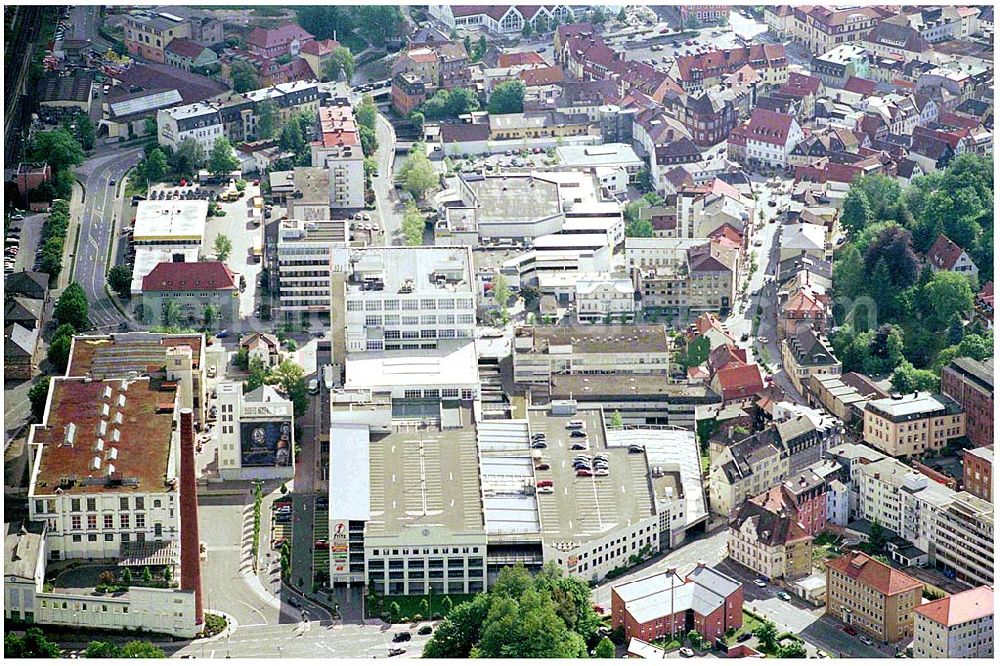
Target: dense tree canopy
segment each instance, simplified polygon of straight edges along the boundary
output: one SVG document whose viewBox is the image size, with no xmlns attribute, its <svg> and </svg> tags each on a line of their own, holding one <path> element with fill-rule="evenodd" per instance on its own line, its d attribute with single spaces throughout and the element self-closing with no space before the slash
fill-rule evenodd
<svg viewBox="0 0 1000 666">
<path fill-rule="evenodd" d="M 519 80 L 503 82 L 494 88 L 490 96 L 488 106 L 488 110 L 490 114 L 522 113 L 524 109 L 524 98 L 526 87 L 523 81 Z"/>
</svg>

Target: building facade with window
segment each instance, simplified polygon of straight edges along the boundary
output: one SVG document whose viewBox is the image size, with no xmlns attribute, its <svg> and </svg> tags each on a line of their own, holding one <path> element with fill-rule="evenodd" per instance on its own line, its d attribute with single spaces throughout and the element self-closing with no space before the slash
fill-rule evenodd
<svg viewBox="0 0 1000 666">
<path fill-rule="evenodd" d="M 852 625 L 878 641 L 894 642 L 912 637 L 914 623 L 913 610 L 920 603 L 923 586 L 921 582 L 859 551 L 855 551 L 827 563 L 827 601 L 826 614 L 847 625 Z"/>
<path fill-rule="evenodd" d="M 80 377 L 53 379 L 42 423 L 32 426 L 28 439 L 33 455 L 28 497 L 29 520 L 46 523 L 46 550 L 50 560 L 118 558 L 125 543 L 152 541 L 176 541 L 180 536 L 178 438 L 178 392 L 176 382 L 156 380 L 150 378 L 94 380 Z"/>
<path fill-rule="evenodd" d="M 944 395 L 934 395 L 927 392 L 917 392 L 902 396 L 896 395 L 889 398 L 869 401 L 865 407 L 863 421 L 863 437 L 865 442 L 894 457 L 920 455 L 944 448 L 950 440 L 964 436 L 966 432 L 966 418 L 962 407 L 954 400 Z"/>
<path fill-rule="evenodd" d="M 994 658 L 994 619 L 993 615 L 994 591 L 991 586 L 981 586 L 918 606 L 914 611 L 914 633 L 913 658 Z"/>
<path fill-rule="evenodd" d="M 222 381 L 217 384 L 218 406 L 218 437 L 219 447 L 218 470 L 223 479 L 290 478 L 294 476 L 294 415 L 292 402 L 278 394 L 271 386 L 265 385 L 244 394 L 241 382 Z"/>
</svg>

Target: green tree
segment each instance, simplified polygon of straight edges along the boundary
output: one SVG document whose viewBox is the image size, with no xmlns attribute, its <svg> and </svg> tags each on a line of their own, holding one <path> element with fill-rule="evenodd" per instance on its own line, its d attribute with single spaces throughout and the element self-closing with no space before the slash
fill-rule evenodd
<svg viewBox="0 0 1000 666">
<path fill-rule="evenodd" d="M 479 100 L 475 92 L 467 88 L 454 88 L 448 92 L 445 111 L 448 116 L 456 118 L 461 115 L 479 110 Z"/>
<path fill-rule="evenodd" d="M 323 78 L 327 81 L 337 81 L 342 79 L 349 82 L 353 76 L 356 66 L 354 57 L 350 50 L 344 47 L 337 47 L 332 52 L 323 66 Z"/>
<path fill-rule="evenodd" d="M 234 153 L 233 147 L 226 137 L 220 136 L 215 141 L 211 150 L 208 162 L 209 171 L 216 175 L 226 175 L 240 168 L 240 163 Z"/>
<path fill-rule="evenodd" d="M 303 368 L 289 359 L 285 359 L 276 367 L 271 370 L 268 383 L 279 385 L 284 391 L 293 404 L 293 410 L 296 418 L 301 418 L 305 413 L 308 407 L 308 395 Z"/>
<path fill-rule="evenodd" d="M 858 234 L 874 221 L 871 206 L 864 192 L 859 189 L 852 187 L 845 198 L 841 218 L 841 224 L 850 235 L 854 236 Z"/>
<path fill-rule="evenodd" d="M 29 160 L 35 162 L 47 162 L 54 171 L 67 170 L 84 162 L 85 156 L 79 141 L 64 127 L 60 127 L 53 130 L 38 132 L 30 144 L 28 152 Z"/>
<path fill-rule="evenodd" d="M 164 651 L 160 648 L 153 645 L 147 641 L 136 641 L 127 642 L 121 649 L 121 656 L 125 658 L 166 658 Z"/>
<path fill-rule="evenodd" d="M 623 421 L 621 413 L 619 410 L 615 410 L 610 416 L 609 421 L 609 425 L 613 427 L 619 427 L 619 428 L 623 426 Z"/>
<path fill-rule="evenodd" d="M 929 370 L 917 370 L 908 360 L 904 360 L 894 371 L 891 382 L 894 391 L 903 394 L 919 391 L 926 391 L 937 392 L 939 385 L 939 376 Z"/>
<path fill-rule="evenodd" d="M 130 270 L 127 265 L 120 264 L 113 267 L 109 272 L 107 278 L 108 284 L 122 300 L 128 300 L 130 297 L 130 292 L 132 275 Z"/>
<path fill-rule="evenodd" d="M 168 161 L 164 152 L 159 148 L 155 148 L 144 161 L 143 166 L 143 170 L 147 183 L 152 182 L 159 182 L 163 180 L 169 170 Z"/>
<path fill-rule="evenodd" d="M 75 116 L 76 128 L 76 137 L 82 149 L 88 151 L 93 149 L 96 141 L 96 131 L 93 123 L 88 114 L 78 114 Z"/>
<path fill-rule="evenodd" d="M 450 596 L 445 596 L 442 602 L 443 615 L 447 616 L 452 610 L 453 606 L 453 602 Z"/>
<path fill-rule="evenodd" d="M 532 35 L 533 31 L 532 27 L 532 23 L 526 20 L 522 29 L 522 36 L 526 37 L 530 37 Z"/>
<path fill-rule="evenodd" d="M 982 361 L 993 355 L 993 339 L 992 330 L 983 335 L 973 334 L 966 335 L 959 344 L 944 348 L 938 354 L 932 367 L 935 374 L 939 374 L 942 368 L 950 363 L 953 359 L 961 357 L 968 357 L 978 361 Z"/>
<path fill-rule="evenodd" d="M 277 118 L 278 109 L 276 103 L 271 100 L 264 100 L 257 105 L 256 110 L 258 119 L 257 126 L 257 138 L 263 140 L 270 140 L 276 135 L 277 131 L 278 117 Z"/>
<path fill-rule="evenodd" d="M 362 101 L 355 109 L 355 117 L 359 125 L 374 130 L 376 129 L 378 110 L 373 97 L 369 94 L 364 94 Z"/>
<path fill-rule="evenodd" d="M 803 643 L 799 641 L 790 641 L 779 647 L 777 654 L 779 658 L 803 659 L 807 657 L 807 652 Z"/>
<path fill-rule="evenodd" d="M 359 129 L 359 134 L 363 155 L 366 157 L 372 157 L 377 153 L 379 145 L 376 132 L 368 127 L 361 126 Z"/>
<path fill-rule="evenodd" d="M 509 321 L 508 306 L 512 293 L 505 277 L 499 272 L 494 274 L 492 283 L 493 287 L 493 298 L 501 314 L 502 320 L 506 323 Z"/>
<path fill-rule="evenodd" d="M 392 601 L 389 606 L 389 618 L 390 623 L 399 622 L 402 615 L 401 608 L 398 602 Z"/>
<path fill-rule="evenodd" d="M 409 117 L 411 124 L 419 137 L 423 138 L 425 130 L 425 115 L 419 111 L 412 111 Z"/>
<path fill-rule="evenodd" d="M 863 264 L 860 252 L 853 243 L 848 243 L 839 251 L 833 267 L 833 282 L 838 295 L 853 298 L 863 292 L 864 284 Z"/>
<path fill-rule="evenodd" d="M 71 324 L 67 323 L 59 326 L 54 335 L 49 345 L 47 353 L 47 359 L 56 369 L 60 374 L 64 373 L 67 367 L 75 329 Z"/>
<path fill-rule="evenodd" d="M 427 598 L 422 598 L 419 608 L 419 612 L 422 617 L 426 619 L 430 619 L 430 609 L 429 602 Z"/>
<path fill-rule="evenodd" d="M 946 326 L 956 317 L 972 311 L 974 303 L 974 298 L 968 279 L 960 273 L 949 271 L 938 271 L 933 277 L 921 290 L 921 294 L 930 311 L 933 326 L 935 330 L 940 330 Z"/>
<path fill-rule="evenodd" d="M 404 212 L 401 229 L 404 237 L 404 241 L 407 246 L 420 246 L 423 242 L 423 235 L 426 224 L 424 216 L 412 202 L 408 202 L 406 206 Z"/>
<path fill-rule="evenodd" d="M 4 657 L 9 658 L 58 658 L 60 654 L 59 646 L 48 640 L 39 627 L 29 627 L 23 636 L 10 632 L 5 633 L 4 648 Z"/>
<path fill-rule="evenodd" d="M 627 223 L 626 229 L 626 236 L 636 238 L 651 238 L 654 234 L 654 230 L 652 220 L 648 218 L 637 218 Z"/>
<path fill-rule="evenodd" d="M 298 122 L 287 122 L 282 128 L 279 138 L 279 145 L 282 149 L 298 153 L 306 143 L 303 134 L 301 126 Z"/>
<path fill-rule="evenodd" d="M 122 582 L 127 585 L 131 585 L 133 579 L 131 571 L 128 567 L 124 567 L 122 575 Z"/>
<path fill-rule="evenodd" d="M 203 324 L 206 329 L 211 328 L 213 323 L 219 316 L 216 308 L 209 304 L 205 306 L 203 313 Z"/>
<path fill-rule="evenodd" d="M 84 655 L 85 658 L 119 658 L 121 655 L 121 650 L 113 643 L 109 641 L 91 641 L 87 646 Z"/>
<path fill-rule="evenodd" d="M 594 658 L 605 659 L 611 659 L 615 658 L 615 646 L 607 636 L 603 636 L 594 650 Z"/>
<path fill-rule="evenodd" d="M 774 651 L 777 644 L 778 631 L 774 623 L 769 620 L 763 620 L 752 632 L 759 642 L 764 651 L 769 653 Z"/>
<path fill-rule="evenodd" d="M 175 326 L 179 320 L 180 314 L 180 310 L 178 304 L 172 299 L 167 301 L 163 304 L 162 317 L 163 324 L 168 327 Z"/>
<path fill-rule="evenodd" d="M 45 406 L 47 401 L 50 382 L 50 377 L 46 375 L 42 375 L 37 379 L 29 390 L 27 395 L 30 405 L 31 418 L 33 423 L 40 423 L 43 417 Z"/>
<path fill-rule="evenodd" d="M 487 620 L 484 624 L 481 638 L 471 656 L 485 658 L 586 658 L 586 644 L 579 635 L 569 630 L 557 614 L 551 599 L 533 589 L 529 589 L 517 598 L 500 596 L 494 597 Z"/>
<path fill-rule="evenodd" d="M 359 32 L 371 43 L 377 45 L 383 44 L 390 38 L 398 37 L 401 33 L 405 24 L 403 16 L 399 6 L 389 5 L 362 5 L 352 9 L 356 17 Z"/>
<path fill-rule="evenodd" d="M 155 116 L 151 116 L 147 116 L 144 120 L 144 131 L 146 135 L 157 136 L 158 130 Z"/>
<path fill-rule="evenodd" d="M 206 165 L 206 156 L 202 145 L 190 137 L 181 141 L 168 161 L 175 175 L 182 178 L 191 178 L 201 169 Z"/>
<path fill-rule="evenodd" d="M 225 262 L 229 257 L 232 251 L 232 242 L 225 234 L 219 234 L 215 239 L 213 245 L 213 249 L 219 261 Z"/>
<path fill-rule="evenodd" d="M 232 64 L 230 71 L 230 78 L 234 91 L 238 93 L 242 93 L 259 89 L 260 85 L 256 69 L 246 61 L 238 60 Z"/>
<path fill-rule="evenodd" d="M 250 392 L 267 383 L 268 373 L 262 362 L 257 357 L 249 361 L 249 376 L 244 383 L 244 392 Z"/>
<path fill-rule="evenodd" d="M 443 602 L 445 618 L 425 645 L 422 656 L 426 658 L 467 658 L 480 639 L 482 629 L 490 609 L 491 595 L 481 594 L 468 601 L 459 604 L 451 608 L 451 599 L 447 596 Z"/>
<path fill-rule="evenodd" d="M 619 12 L 616 18 L 620 22 L 625 22 L 627 19 L 627 15 L 624 7 L 622 7 Z"/>
<path fill-rule="evenodd" d="M 525 83 L 519 79 L 502 83 L 494 87 L 489 99 L 488 108 L 488 113 L 493 114 L 522 113 L 524 109 L 524 97 L 526 89 Z"/>
<path fill-rule="evenodd" d="M 85 331 L 90 329 L 89 312 L 89 306 L 86 295 L 81 285 L 75 281 L 70 283 L 56 301 L 53 315 L 60 324 L 70 324 L 77 331 Z"/>
<path fill-rule="evenodd" d="M 418 201 L 423 199 L 427 192 L 439 185 L 439 177 L 426 154 L 426 145 L 422 142 L 417 142 L 411 150 L 400 171 L 400 177 L 404 184 L 405 189 Z"/>
</svg>

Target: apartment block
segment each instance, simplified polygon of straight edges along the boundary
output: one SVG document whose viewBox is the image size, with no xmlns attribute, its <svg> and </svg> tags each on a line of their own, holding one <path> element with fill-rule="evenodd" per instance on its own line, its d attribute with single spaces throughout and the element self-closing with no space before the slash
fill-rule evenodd
<svg viewBox="0 0 1000 666">
<path fill-rule="evenodd" d="M 993 446 L 964 450 L 962 463 L 963 471 L 962 487 L 968 493 L 992 503 L 992 480 Z"/>
<path fill-rule="evenodd" d="M 348 233 L 346 220 L 320 220 L 310 221 L 290 219 L 279 221 L 277 241 L 277 257 L 280 313 L 286 319 L 294 317 L 303 312 L 326 314 L 330 312 L 334 275 L 346 271 L 346 264 L 333 263 L 335 256 L 346 262 L 345 252 L 335 253 L 335 248 L 346 249 Z"/>
<path fill-rule="evenodd" d="M 748 501 L 743 503 L 729 523 L 728 556 L 736 562 L 769 579 L 783 578 L 790 580 L 809 575 L 812 568 L 812 538 L 795 518 L 783 513 L 777 513 L 754 502 Z"/>
<path fill-rule="evenodd" d="M 348 208 L 361 208 L 365 205 L 364 194 L 365 179 L 363 163 L 364 159 L 357 127 L 352 109 L 345 99 L 336 105 L 320 107 L 318 111 L 319 139 L 312 144 L 312 165 L 330 170 L 330 206 L 335 209 Z"/>
<path fill-rule="evenodd" d="M 864 409 L 863 432 L 864 441 L 894 457 L 920 455 L 943 448 L 949 440 L 966 434 L 965 414 L 960 405 L 952 399 L 943 395 L 934 395 L 924 391 L 903 396 L 895 395 L 889 398 L 869 401 Z"/>
<path fill-rule="evenodd" d="M 966 434 L 976 447 L 988 447 L 993 445 L 994 400 L 993 371 L 993 357 L 981 362 L 967 357 L 961 357 L 955 359 L 941 370 L 941 392 L 956 401 L 965 412 L 966 424 Z"/>
<path fill-rule="evenodd" d="M 990 586 L 981 586 L 918 606 L 915 610 L 913 653 L 914 658 L 994 658 L 994 619 L 993 615 L 994 589 Z"/>
<path fill-rule="evenodd" d="M 913 610 L 920 603 L 923 583 L 859 551 L 855 551 L 827 563 L 827 602 L 826 613 L 845 624 L 854 626 L 878 641 L 894 642 L 912 637 L 914 623 Z"/>
</svg>

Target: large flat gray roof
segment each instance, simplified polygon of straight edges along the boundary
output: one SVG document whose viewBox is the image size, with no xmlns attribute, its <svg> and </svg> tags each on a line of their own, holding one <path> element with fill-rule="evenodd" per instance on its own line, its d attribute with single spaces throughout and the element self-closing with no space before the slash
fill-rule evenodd
<svg viewBox="0 0 1000 666">
<path fill-rule="evenodd" d="M 524 222 L 553 216 L 561 212 L 558 187 L 556 183 L 529 175 L 468 177 L 465 182 L 478 199 L 479 220 L 486 222 L 511 220 Z"/>
</svg>

